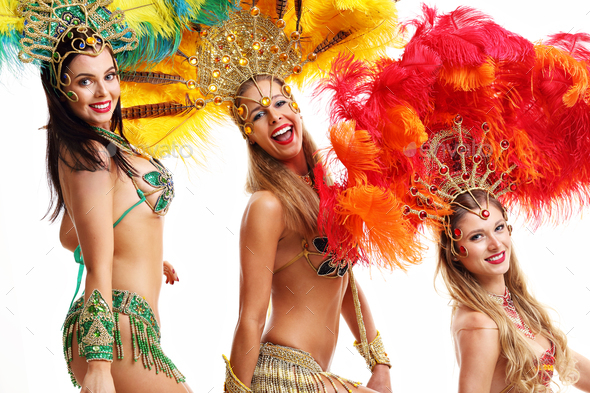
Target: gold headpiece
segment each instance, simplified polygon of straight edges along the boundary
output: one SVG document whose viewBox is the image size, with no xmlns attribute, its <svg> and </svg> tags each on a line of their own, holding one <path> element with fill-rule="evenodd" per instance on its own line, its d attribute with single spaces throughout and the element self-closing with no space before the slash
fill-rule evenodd
<svg viewBox="0 0 590 393">
<path fill-rule="evenodd" d="M 486 136 L 490 129 L 489 125 L 484 122 L 481 126 L 482 136 L 478 137 L 472 130 L 464 130 L 462 126 L 463 118 L 458 114 L 454 119 L 454 126 L 449 130 L 441 130 L 420 147 L 422 173 L 415 173 L 413 179 L 413 185 L 410 189 L 410 195 L 417 200 L 414 209 L 408 205 L 403 206 L 402 211 L 405 215 L 416 214 L 421 220 L 430 219 L 442 222 L 449 238 L 453 242 L 462 239 L 462 234 L 459 229 L 455 229 L 452 234 L 448 221 L 450 209 L 450 205 L 455 204 L 485 220 L 489 219 L 489 196 L 497 198 L 508 192 L 516 190 L 516 184 L 511 180 L 510 172 L 516 168 L 516 164 L 512 164 L 506 171 L 498 174 L 496 165 L 499 155 L 494 158 L 494 150 L 491 144 L 486 144 Z M 456 198 L 465 193 L 469 193 L 479 208 L 478 212 L 456 202 Z M 484 207 L 473 195 L 473 190 L 484 190 L 487 194 L 487 203 Z M 500 154 L 509 148 L 510 144 L 506 139 L 500 142 Z M 458 255 L 454 248 L 452 247 L 453 254 Z"/>
<path fill-rule="evenodd" d="M 236 106 L 236 98 L 251 99 L 237 96 L 238 91 L 244 82 L 252 79 L 262 98 L 257 102 L 263 107 L 270 107 L 272 94 L 264 95 L 255 80 L 258 75 L 268 75 L 283 81 L 290 76 L 300 74 L 305 64 L 316 59 L 318 53 L 323 50 L 321 45 L 305 59 L 302 54 L 299 31 L 294 31 L 288 34 L 284 31 L 286 24 L 282 18 L 274 22 L 256 7 L 250 9 L 237 12 L 223 24 L 200 32 L 202 40 L 197 56 L 189 58 L 189 63 L 198 67 L 198 87 L 205 98 L 203 105 L 212 101 L 218 105 L 227 102 L 232 103 L 232 114 L 243 123 L 240 127 L 245 137 L 252 132 L 252 123 L 244 123 L 248 117 L 248 107 L 244 104 Z M 292 98 L 290 85 L 282 85 L 281 93 L 288 99 Z M 293 100 L 289 105 L 295 113 L 299 113 L 299 107 Z"/>
<path fill-rule="evenodd" d="M 25 22 L 23 36 L 21 40 L 22 49 L 19 54 L 19 59 L 26 63 L 38 61 L 50 64 L 52 76 L 52 86 L 63 94 L 70 100 L 75 102 L 79 99 L 76 94 L 72 92 L 67 93 L 62 89 L 71 83 L 70 77 L 62 69 L 62 63 L 70 54 L 81 54 L 93 56 L 97 56 L 101 54 L 105 47 L 109 46 L 114 54 L 135 49 L 139 44 L 134 31 L 123 24 L 124 17 L 123 12 L 119 10 L 112 12 L 105 7 L 113 0 L 25 0 L 20 3 L 17 11 L 19 16 L 24 18 Z M 65 43 L 65 51 L 57 49 Z"/>
</svg>

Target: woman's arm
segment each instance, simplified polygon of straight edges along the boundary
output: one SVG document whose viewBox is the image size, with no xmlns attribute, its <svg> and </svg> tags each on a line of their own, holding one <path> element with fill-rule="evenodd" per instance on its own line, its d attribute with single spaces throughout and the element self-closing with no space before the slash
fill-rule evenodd
<svg viewBox="0 0 590 393">
<path fill-rule="evenodd" d="M 284 218 L 280 201 L 269 192 L 264 191 L 255 193 L 250 200 L 243 217 L 240 232 L 240 284 L 239 317 L 234 335 L 230 359 L 234 374 L 245 386 L 250 387 L 259 353 L 260 340 L 263 332 L 270 297 L 276 251 L 278 243 L 284 230 Z"/>
<path fill-rule="evenodd" d="M 494 373 L 501 351 L 499 339 L 499 333 L 496 325 L 491 318 L 483 314 L 473 311 L 467 311 L 460 318 L 460 323 L 453 323 L 455 334 L 457 357 L 460 369 L 459 374 L 459 393 L 489 393 L 491 388 Z"/>
<path fill-rule="evenodd" d="M 361 337 L 356 315 L 351 285 L 348 285 L 342 304 L 341 314 L 349 327 L 357 342 L 361 343 Z M 366 386 L 380 392 L 391 392 L 391 388 L 390 367 L 384 364 L 376 364 L 373 368 L 371 377 Z M 357 280 L 356 284 L 361 311 L 365 327 L 368 344 L 370 343 L 377 337 L 377 331 L 368 302 Z"/>
<path fill-rule="evenodd" d="M 63 214 L 62 221 L 60 227 L 60 241 L 63 247 L 69 251 L 74 252 L 79 243 L 76 234 L 76 230 L 74 229 L 74 225 L 66 209 Z"/>
<path fill-rule="evenodd" d="M 110 166 L 110 159 L 105 159 L 101 169 L 93 171 L 75 171 L 60 162 L 60 173 L 65 199 L 70 216 L 75 225 L 77 237 L 79 239 L 87 272 L 85 284 L 85 307 L 82 313 L 81 323 L 86 310 L 90 322 L 92 318 L 99 319 L 101 324 L 108 327 L 108 311 L 103 313 L 104 308 L 91 308 L 88 300 L 92 295 L 93 301 L 104 301 L 112 312 L 112 270 L 114 243 L 112 220 L 113 201 L 112 197 L 114 193 L 110 192 L 115 184 L 117 175 L 115 166 Z M 104 360 L 97 360 L 112 357 L 112 345 L 110 356 L 106 347 L 94 345 L 85 347 L 91 351 L 86 353 L 86 357 L 98 359 L 88 362 L 88 369 L 81 386 L 94 392 L 114 392 L 114 386 L 110 372 L 111 362 Z M 101 333 L 100 337 L 108 348 L 109 337 L 107 333 Z M 93 353 L 94 349 L 103 353 Z M 82 339 L 84 345 L 86 335 Z"/>
<path fill-rule="evenodd" d="M 572 351 L 573 356 L 576 361 L 576 368 L 580 374 L 580 378 L 578 382 L 574 386 L 578 389 L 585 392 L 590 392 L 590 360 L 587 358 L 579 354 L 574 351 Z"/>
</svg>

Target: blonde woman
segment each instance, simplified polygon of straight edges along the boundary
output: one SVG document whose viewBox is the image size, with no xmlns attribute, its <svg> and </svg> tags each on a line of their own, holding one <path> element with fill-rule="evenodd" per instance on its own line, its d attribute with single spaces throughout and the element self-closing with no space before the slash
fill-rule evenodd
<svg viewBox="0 0 590 393">
<path fill-rule="evenodd" d="M 247 136 L 249 161 L 247 189 L 252 195 L 243 216 L 240 234 L 240 309 L 230 357 L 233 373 L 228 370 L 229 378 L 226 382 L 227 391 L 281 392 L 316 391 L 390 392 L 389 364 L 386 357 L 378 359 L 366 388 L 337 376 L 329 372 L 338 337 L 341 314 L 359 343 L 361 338 L 349 277 L 350 269 L 339 267 L 331 268 L 329 262 L 322 259 L 324 240 L 318 232 L 317 221 L 319 199 L 313 187 L 314 179 L 312 169 L 317 162 L 315 144 L 305 129 L 295 101 L 285 92 L 284 83 L 269 76 L 260 76 L 244 83 L 236 95 L 240 97 L 237 106 L 246 104 L 248 116 L 240 124 L 252 124 L 251 133 Z M 367 340 L 375 346 L 380 340 L 366 299 L 357 285 Z M 266 108 L 260 104 L 262 97 L 271 97 L 272 102 Z M 269 320 L 266 319 L 269 301 L 272 305 Z"/>
<path fill-rule="evenodd" d="M 452 204 L 453 213 L 450 217 L 450 231 L 441 232 L 437 272 L 441 276 L 454 302 L 452 328 L 457 360 L 460 368 L 459 377 L 459 392 L 478 392 L 493 393 L 551 391 L 553 371 L 557 371 L 563 384 L 572 384 L 582 391 L 590 393 L 590 360 L 567 347 L 567 337 L 551 320 L 546 308 L 531 295 L 512 246 L 511 233 L 504 207 L 484 190 L 473 190 L 458 195 Z M 483 220 L 479 214 L 484 210 L 489 211 L 489 218 Z M 455 236 L 460 233 L 460 240 L 451 241 L 449 233 Z"/>
</svg>

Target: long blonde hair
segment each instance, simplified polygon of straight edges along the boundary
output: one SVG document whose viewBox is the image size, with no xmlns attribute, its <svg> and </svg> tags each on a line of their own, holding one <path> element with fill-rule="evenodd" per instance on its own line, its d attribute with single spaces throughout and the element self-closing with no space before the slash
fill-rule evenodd
<svg viewBox="0 0 590 393">
<path fill-rule="evenodd" d="M 303 182 L 301 178 L 290 170 L 283 164 L 271 156 L 257 144 L 247 143 L 249 159 L 246 191 L 252 193 L 262 190 L 270 191 L 279 199 L 285 213 L 285 224 L 288 229 L 310 238 L 317 234 L 317 222 L 319 210 L 319 197 L 313 189 Z M 302 130 L 302 147 L 310 176 L 315 183 L 313 169 L 320 160 L 319 156 L 315 155 L 317 148 L 311 136 L 303 125 Z M 281 87 L 285 84 L 282 80 L 266 75 L 261 75 L 256 78 L 257 83 L 264 80 L 277 82 Z M 251 79 L 242 84 L 236 95 L 240 96 L 255 84 Z M 234 117 L 234 121 L 239 125 L 241 121 Z"/>
<path fill-rule="evenodd" d="M 453 315 L 458 306 L 462 305 L 489 316 L 498 326 L 500 339 L 501 355 L 507 359 L 506 378 L 518 392 L 545 391 L 540 376 L 545 370 L 538 370 L 537 356 L 517 329 L 513 322 L 509 320 L 502 307 L 494 302 L 477 280 L 463 265 L 460 261 L 454 260 L 451 251 L 451 241 L 444 229 L 440 235 L 436 275 L 440 274 L 454 302 Z M 537 301 L 529 292 L 524 275 L 520 267 L 513 247 L 508 270 L 504 276 L 506 285 L 511 294 L 516 309 L 527 326 L 536 334 L 540 334 L 552 341 L 555 346 L 555 368 L 562 382 L 567 385 L 575 383 L 579 377 L 571 352 L 568 348 L 566 335 L 553 324 L 544 305 Z M 453 213 L 450 219 L 451 234 L 468 211 L 458 205 L 458 204 L 474 210 L 479 207 L 468 192 L 458 196 L 453 207 Z M 471 192 L 480 204 L 485 205 L 488 192 L 481 190 L 475 190 Z M 504 213 L 504 208 L 497 199 L 489 196 L 490 203 Z"/>
</svg>

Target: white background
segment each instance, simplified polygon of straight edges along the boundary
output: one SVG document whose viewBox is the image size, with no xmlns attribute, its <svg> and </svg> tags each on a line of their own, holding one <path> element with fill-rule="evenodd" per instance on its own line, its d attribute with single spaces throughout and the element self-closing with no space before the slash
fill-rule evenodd
<svg viewBox="0 0 590 393">
<path fill-rule="evenodd" d="M 38 75 L 30 71 L 17 79 L 4 72 L 0 77 L 0 124 L 2 139 L 0 143 L 0 307 L 0 392 L 74 392 L 68 377 L 62 351 L 60 328 L 75 287 L 77 267 L 70 252 L 63 250 L 58 239 L 59 223 L 51 225 L 43 218 L 49 200 L 45 169 L 45 134 L 39 128 L 46 123 L 46 106 Z M 235 128 L 213 130 L 218 148 L 212 152 L 207 168 L 192 168 L 189 175 L 182 161 L 170 159 L 165 162 L 175 175 L 176 198 L 166 219 L 165 258 L 173 263 L 180 276 L 180 283 L 163 288 L 160 303 L 164 349 L 182 371 L 195 392 L 222 392 L 224 369 L 221 353 L 229 354 L 238 311 L 238 236 L 240 219 L 248 197 L 243 190 L 246 171 L 246 151 L 243 140 Z M 423 264 L 407 271 L 390 273 L 357 268 L 357 276 L 371 303 L 372 310 L 393 363 L 391 374 L 394 392 L 455 392 L 458 374 L 449 333 L 450 309 L 443 291 L 435 292 L 433 282 L 435 248 L 432 244 Z M 588 245 L 590 219 L 574 216 L 567 225 L 529 230 L 523 222 L 513 219 L 516 249 L 533 291 L 539 299 L 559 312 L 558 318 L 572 348 L 590 358 L 590 270 Z M 473 1 L 469 5 L 479 8 L 494 17 L 499 24 L 534 41 L 556 32 L 590 32 L 590 4 L 579 0 L 553 2 Z M 332 371 L 348 378 L 366 382 L 370 375 L 364 366 L 364 361 L 352 347 L 353 338 L 343 323 Z M 299 100 L 307 126 L 321 146 L 326 145 L 324 108 L 312 107 L 308 98 L 300 95 Z M 419 13 L 419 2 L 404 0 L 397 4 L 402 19 L 413 18 Z M 450 11 L 462 4 L 456 1 L 438 1 L 440 11 Z"/>
</svg>

